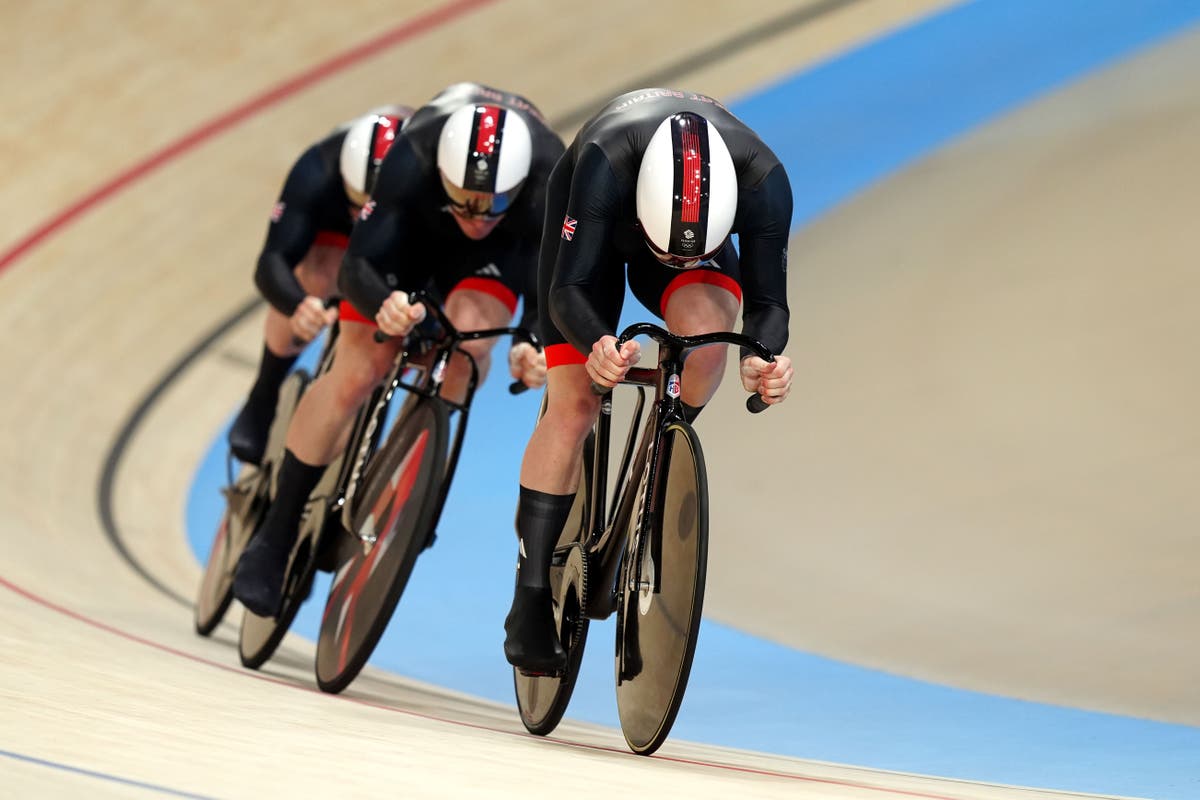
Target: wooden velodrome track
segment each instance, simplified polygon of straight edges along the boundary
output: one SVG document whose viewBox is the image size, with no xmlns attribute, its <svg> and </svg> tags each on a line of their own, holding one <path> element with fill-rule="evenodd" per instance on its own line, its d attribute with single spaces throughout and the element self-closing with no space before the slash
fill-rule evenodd
<svg viewBox="0 0 1200 800">
<path fill-rule="evenodd" d="M 383 101 L 419 102 L 450 82 L 479 78 L 532 97 L 566 136 L 597 105 L 627 87 L 669 83 L 732 97 L 946 4 L 932 0 L 710 4 L 697 16 L 687 2 L 582 4 L 560 14 L 533 0 L 256 5 L 219 0 L 205 3 L 5 3 L 0 41 L 4 107 L 0 309 L 10 332 L 0 352 L 4 445 L 0 476 L 4 560 L 0 575 L 0 742 L 0 783 L 6 796 L 138 796 L 152 787 L 211 796 L 320 795 L 517 796 L 551 783 L 589 795 L 601 786 L 669 796 L 988 798 L 1053 794 L 842 767 L 669 741 L 655 760 L 625 755 L 619 734 L 570 722 L 552 743 L 525 737 L 512 710 L 377 672 L 363 675 L 348 698 L 313 693 L 307 645 L 290 641 L 267 677 L 235 669 L 232 628 L 207 641 L 193 637 L 187 605 L 199 571 L 182 538 L 181 505 L 198 459 L 245 389 L 262 316 L 235 325 L 157 394 L 150 393 L 199 341 L 253 300 L 249 273 L 273 194 L 296 153 L 335 123 Z M 796 445 L 787 469 L 755 474 L 756 487 L 720 476 L 757 509 L 806 487 L 803 506 L 757 520 L 737 547 L 714 539 L 707 608 L 717 618 L 804 649 L 972 689 L 1200 725 L 1196 635 L 1198 403 L 1195 231 L 1200 103 L 1185 77 L 1200 70 L 1195 35 L 1185 44 L 1069 90 L 1073 103 L 1027 109 L 864 194 L 793 241 L 793 329 L 799 391 L 780 422 Z M 732 395 L 715 408 L 729 423 L 704 429 L 710 464 L 736 464 L 763 434 L 733 412 Z M 1077 110 L 1100 96 L 1169 111 L 1090 118 Z M 723 40 L 738 48 L 719 62 L 691 57 Z M 1027 193 L 1034 172 L 1051 169 L 1054 192 Z M 713 526 L 734 527 L 734 505 L 716 506 Z M 792 608 L 823 609 L 797 624 Z M 899 266 L 885 278 L 861 265 Z M 370 41 L 369 53 L 335 60 Z"/>
</svg>

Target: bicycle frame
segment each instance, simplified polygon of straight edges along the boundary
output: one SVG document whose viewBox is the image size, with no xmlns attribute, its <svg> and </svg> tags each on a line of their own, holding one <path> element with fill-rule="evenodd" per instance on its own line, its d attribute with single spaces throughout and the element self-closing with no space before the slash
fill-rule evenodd
<svg viewBox="0 0 1200 800">
<path fill-rule="evenodd" d="M 475 358 L 460 346 L 463 342 L 512 335 L 536 343 L 534 337 L 523 328 L 507 327 L 463 332 L 456 329 L 440 306 L 424 291 L 410 293 L 409 304 L 422 303 L 435 316 L 436 328 L 415 329 L 406 340 L 387 377 L 371 396 L 351 435 L 355 457 L 349 465 L 344 465 L 337 485 L 345 487 L 336 502 L 336 507 L 341 509 L 342 526 L 357 537 L 353 527 L 354 499 L 369 459 L 378 446 L 386 413 L 397 390 L 401 389 L 412 395 L 443 403 L 459 416 L 446 464 L 445 477 L 441 482 L 433 522 L 435 527 L 447 497 L 463 444 L 471 404 L 479 382 L 479 370 Z M 450 358 L 457 352 L 465 357 L 470 369 L 465 396 L 461 402 L 447 400 L 441 393 Z M 404 374 L 411 367 L 421 373 L 415 381 L 404 381 Z M 413 364 L 413 358 L 431 355 L 431 365 Z M 380 335 L 377 331 L 376 341 L 386 341 Z M 364 541 L 365 546 L 373 545 L 375 541 Z"/>
<path fill-rule="evenodd" d="M 773 360 L 772 354 L 759 342 L 737 334 L 720 333 L 678 338 L 656 325 L 640 323 L 628 328 L 621 334 L 617 346 L 639 335 L 648 335 L 659 343 L 657 368 L 631 368 L 621 383 L 638 387 L 638 396 L 616 480 L 611 511 L 606 515 L 608 464 L 612 412 L 611 391 L 604 392 L 596 425 L 591 477 L 585 514 L 586 528 L 580 539 L 591 568 L 599 570 L 596 586 L 601 588 L 587 597 L 585 615 L 593 619 L 606 619 L 616 608 L 620 591 L 616 580 L 628 534 L 639 536 L 639 550 L 648 540 L 654 562 L 661 563 L 661 540 L 656 536 L 643 534 L 659 530 L 661 466 L 663 462 L 662 436 L 670 424 L 683 420 L 680 396 L 683 355 L 692 348 L 713 344 L 731 344 L 746 347 L 768 360 Z M 647 416 L 635 459 L 633 448 L 644 407 L 647 386 L 654 388 L 654 401 Z M 656 570 L 653 591 L 661 590 L 661 571 Z M 643 465 L 636 481 L 631 469 L 634 464 Z M 631 531 L 630 524 L 636 510 L 638 515 Z"/>
</svg>

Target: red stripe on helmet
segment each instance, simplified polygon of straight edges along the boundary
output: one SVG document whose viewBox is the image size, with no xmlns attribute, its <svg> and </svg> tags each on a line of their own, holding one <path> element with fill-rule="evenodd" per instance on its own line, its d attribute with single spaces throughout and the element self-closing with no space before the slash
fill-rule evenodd
<svg viewBox="0 0 1200 800">
<path fill-rule="evenodd" d="M 373 129 L 372 158 L 376 164 L 381 162 L 394 141 L 397 132 L 400 126 L 398 117 L 392 116 L 379 116 Z"/>
<path fill-rule="evenodd" d="M 682 167 L 683 171 L 682 190 L 682 205 L 680 221 L 686 223 L 700 223 L 700 200 L 702 188 L 703 168 L 699 138 L 695 132 L 689 128 L 681 132 Z"/>
<path fill-rule="evenodd" d="M 494 153 L 497 140 L 496 136 L 500 120 L 501 110 L 498 106 L 477 106 L 477 133 L 474 150 L 478 155 L 489 156 Z"/>
</svg>

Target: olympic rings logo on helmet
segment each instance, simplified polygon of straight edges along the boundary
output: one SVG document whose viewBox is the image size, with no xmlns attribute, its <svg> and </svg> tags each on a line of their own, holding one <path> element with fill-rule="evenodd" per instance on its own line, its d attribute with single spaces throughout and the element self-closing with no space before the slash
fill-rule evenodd
<svg viewBox="0 0 1200 800">
<path fill-rule="evenodd" d="M 443 187 L 449 202 L 447 211 L 468 219 L 496 219 L 509 211 L 528 174 L 532 158 L 532 140 L 527 124 L 519 113 L 498 105 L 475 104 L 461 107 L 448 116 L 440 133 L 437 150 L 437 163 Z"/>
<path fill-rule="evenodd" d="M 693 112 L 679 112 L 663 120 L 652 135 L 644 151 L 639 168 L 636 191 L 637 218 L 648 247 L 660 262 L 677 269 L 690 269 L 708 262 L 721 250 L 731 231 L 737 208 L 737 176 L 730 154 L 719 131 L 707 119 Z"/>
</svg>

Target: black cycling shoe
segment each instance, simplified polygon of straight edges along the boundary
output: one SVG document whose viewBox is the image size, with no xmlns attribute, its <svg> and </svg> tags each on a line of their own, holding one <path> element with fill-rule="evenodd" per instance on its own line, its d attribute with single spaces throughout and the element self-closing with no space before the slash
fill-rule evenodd
<svg viewBox="0 0 1200 800">
<path fill-rule="evenodd" d="M 517 586 L 512 607 L 505 621 L 506 636 L 504 650 L 507 661 L 523 673 L 530 675 L 553 675 L 561 673 L 566 667 L 567 655 L 560 642 L 553 618 L 551 593 L 549 587 L 531 587 Z"/>
<path fill-rule="evenodd" d="M 236 458 L 245 463 L 259 465 L 263 457 L 275 409 L 267 403 L 267 410 L 258 409 L 252 399 L 242 409 L 231 427 L 228 438 L 230 449 Z"/>
<path fill-rule="evenodd" d="M 233 581 L 233 594 L 250 612 L 263 617 L 276 617 L 282 601 L 283 587 L 291 545 L 279 543 L 260 535 L 253 539 L 238 561 Z"/>
</svg>

